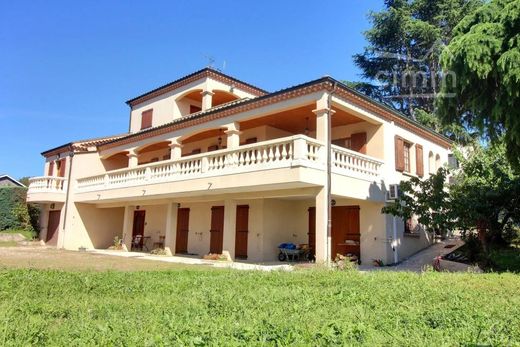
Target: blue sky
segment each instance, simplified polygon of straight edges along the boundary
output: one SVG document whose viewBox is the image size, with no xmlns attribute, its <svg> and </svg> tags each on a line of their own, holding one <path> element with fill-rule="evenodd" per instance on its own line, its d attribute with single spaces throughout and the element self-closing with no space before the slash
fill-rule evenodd
<svg viewBox="0 0 520 347">
<path fill-rule="evenodd" d="M 16 178 L 43 175 L 42 151 L 76 140 L 126 132 L 128 128 L 129 109 L 124 101 L 207 66 L 209 57 L 215 59 L 214 66 L 235 77 L 271 91 L 297 84 L 326 75 L 348 80 L 359 80 L 359 72 L 353 65 L 351 55 L 362 51 L 365 43 L 362 32 L 370 27 L 366 16 L 370 10 L 381 10 L 383 0 L 287 1 L 110 1 L 18 1 L 0 0 L 0 153 L 0 173 L 7 173 Z"/>
</svg>

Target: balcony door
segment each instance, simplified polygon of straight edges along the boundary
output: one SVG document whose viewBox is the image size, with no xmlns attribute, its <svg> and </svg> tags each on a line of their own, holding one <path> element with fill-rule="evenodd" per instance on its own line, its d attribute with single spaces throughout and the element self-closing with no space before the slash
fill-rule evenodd
<svg viewBox="0 0 520 347">
<path fill-rule="evenodd" d="M 224 206 L 213 206 L 211 209 L 212 213 L 211 213 L 210 246 L 210 253 L 217 254 L 221 254 L 223 249 L 223 239 L 224 217 Z"/>
<path fill-rule="evenodd" d="M 175 253 L 180 254 L 186 254 L 188 251 L 188 240 L 189 224 L 189 220 L 190 208 L 179 208 L 177 216 L 177 229 L 176 236 Z"/>
</svg>

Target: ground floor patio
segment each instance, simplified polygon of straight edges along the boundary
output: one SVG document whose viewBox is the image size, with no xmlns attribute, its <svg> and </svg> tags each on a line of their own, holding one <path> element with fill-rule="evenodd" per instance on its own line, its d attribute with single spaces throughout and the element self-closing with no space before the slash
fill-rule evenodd
<svg viewBox="0 0 520 347">
<path fill-rule="evenodd" d="M 331 214 L 331 233 L 327 235 L 327 224 L 321 190 L 312 189 L 296 189 L 291 191 L 270 191 L 236 195 L 228 195 L 156 200 L 138 200 L 95 204 L 89 203 L 74 203 L 69 207 L 67 216 L 63 215 L 65 209 L 51 209 L 49 205 L 43 207 L 42 218 L 42 239 L 60 248 L 71 249 L 106 250 L 120 243 L 126 251 L 149 252 L 160 249 L 165 250 L 167 255 L 176 255 L 199 259 L 209 254 L 229 254 L 230 259 L 247 263 L 278 262 L 279 244 L 287 243 L 308 249 L 312 259 L 321 262 L 335 258 L 337 254 L 352 256 L 365 266 L 379 259 L 385 264 L 397 263 L 432 243 L 432 236 L 421 230 L 413 234 L 405 233 L 404 223 L 382 214 L 383 202 L 355 199 L 333 195 Z"/>
</svg>

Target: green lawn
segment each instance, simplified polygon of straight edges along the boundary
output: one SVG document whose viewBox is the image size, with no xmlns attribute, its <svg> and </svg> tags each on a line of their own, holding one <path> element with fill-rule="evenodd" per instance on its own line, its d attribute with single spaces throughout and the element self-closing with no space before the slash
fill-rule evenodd
<svg viewBox="0 0 520 347">
<path fill-rule="evenodd" d="M 317 270 L 302 270 L 291 273 L 248 272 L 212 269 L 208 270 L 179 270 L 147 272 L 64 272 L 52 270 L 0 270 L 0 345 L 65 345 L 69 346 L 96 345 L 108 346 L 201 345 L 366 345 L 371 346 L 392 345 L 399 346 L 520 345 L 520 276 L 512 274 L 452 274 L 428 272 L 423 274 L 385 272 L 364 273 Z"/>
<path fill-rule="evenodd" d="M 0 233 L 18 233 L 24 236 L 27 240 L 31 240 L 35 238 L 36 237 L 36 233 L 34 231 L 30 231 L 22 229 L 6 229 L 8 230 L 4 230 L 0 231 Z"/>
</svg>

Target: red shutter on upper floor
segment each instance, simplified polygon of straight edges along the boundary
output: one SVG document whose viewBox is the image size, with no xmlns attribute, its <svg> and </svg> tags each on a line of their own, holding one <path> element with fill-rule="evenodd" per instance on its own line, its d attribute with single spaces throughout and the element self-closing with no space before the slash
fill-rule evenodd
<svg viewBox="0 0 520 347">
<path fill-rule="evenodd" d="M 422 177 L 423 177 L 424 173 L 423 154 L 423 148 L 421 145 L 417 144 L 416 145 L 416 172 L 417 176 Z"/>
<path fill-rule="evenodd" d="M 54 166 L 54 161 L 50 161 L 52 162 L 49 162 L 48 172 L 48 176 L 53 176 Z"/>
<path fill-rule="evenodd" d="M 404 139 L 396 135 L 395 138 L 395 162 L 396 170 L 399 171 L 403 172 L 404 170 Z"/>
<path fill-rule="evenodd" d="M 59 169 L 58 176 L 61 177 L 65 177 L 66 159 L 61 159 L 59 162 Z"/>
<path fill-rule="evenodd" d="M 153 109 L 152 109 L 142 112 L 141 126 L 141 130 L 144 129 L 152 127 Z"/>
<path fill-rule="evenodd" d="M 351 149 L 360 153 L 365 154 L 366 154 L 367 135 L 365 131 L 360 133 L 356 133 L 351 135 L 350 144 Z"/>
</svg>

